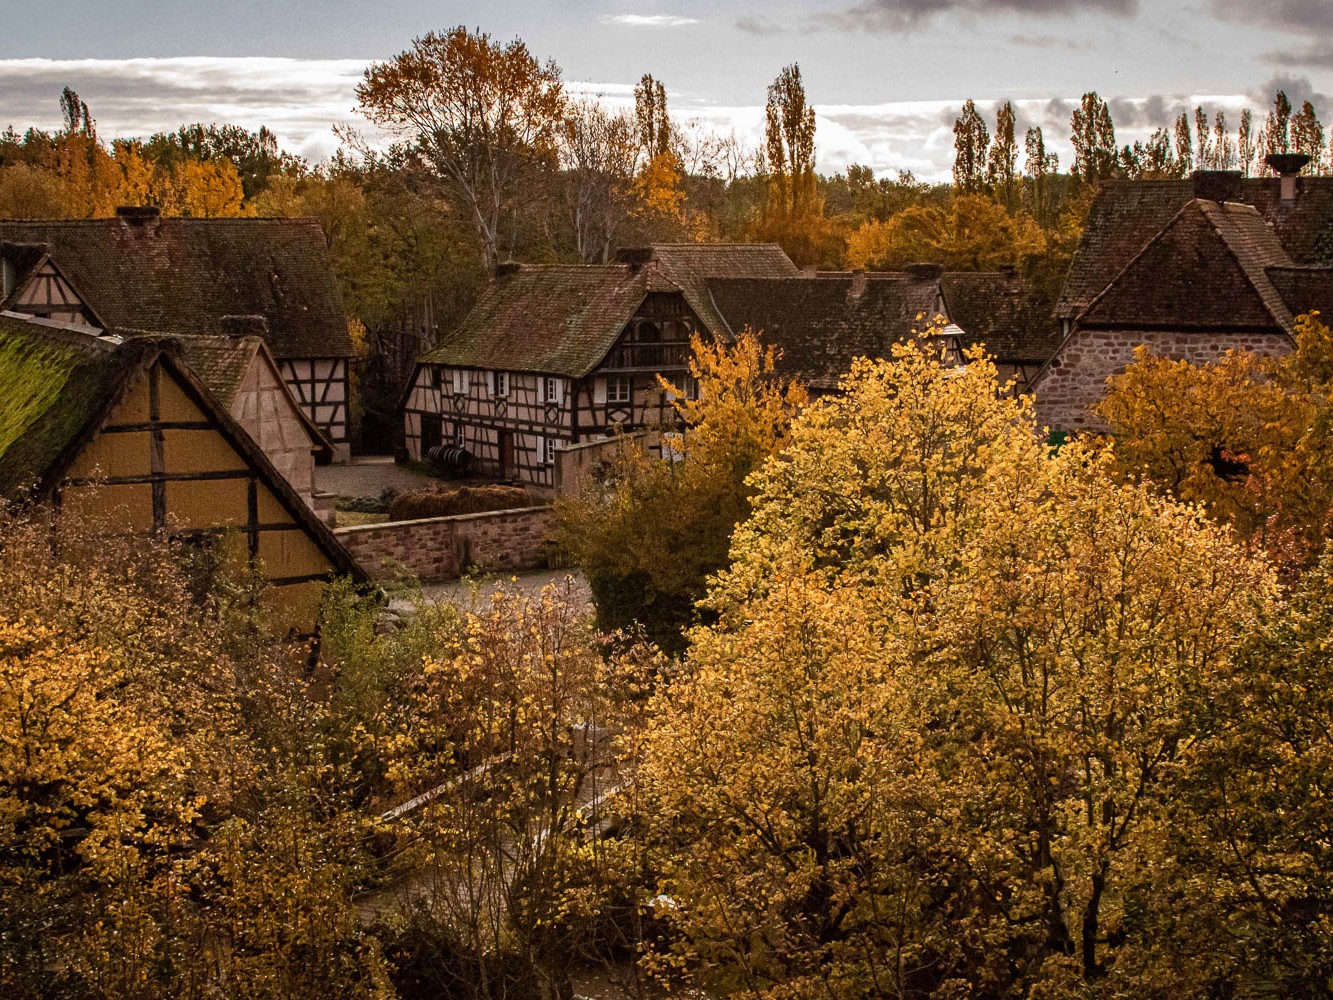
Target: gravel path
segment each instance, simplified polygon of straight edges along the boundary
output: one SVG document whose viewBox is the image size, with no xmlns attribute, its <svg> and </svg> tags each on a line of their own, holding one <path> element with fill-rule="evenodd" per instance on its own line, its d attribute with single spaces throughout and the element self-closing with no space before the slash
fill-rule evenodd
<svg viewBox="0 0 1333 1000">
<path fill-rule="evenodd" d="M 350 463 L 317 466 L 315 470 L 316 490 L 346 497 L 378 497 L 384 489 L 391 488 L 402 491 L 427 488 L 442 481 L 395 464 L 391 456 L 357 456 Z"/>
</svg>

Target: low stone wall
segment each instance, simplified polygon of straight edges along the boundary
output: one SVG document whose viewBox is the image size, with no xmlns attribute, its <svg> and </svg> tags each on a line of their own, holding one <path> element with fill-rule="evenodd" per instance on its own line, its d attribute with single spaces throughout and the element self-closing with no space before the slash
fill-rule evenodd
<svg viewBox="0 0 1333 1000">
<path fill-rule="evenodd" d="M 426 584 L 457 578 L 469 571 L 502 572 L 546 567 L 553 547 L 550 541 L 551 507 L 545 506 L 339 528 L 334 533 L 372 579 L 384 579 L 407 573 Z"/>
<path fill-rule="evenodd" d="M 638 450 L 648 454 L 660 453 L 659 434 L 641 430 L 568 446 L 556 451 L 554 486 L 556 495 L 568 498 L 576 498 L 582 495 L 591 480 L 603 466 L 615 464 L 627 450 Z"/>
</svg>

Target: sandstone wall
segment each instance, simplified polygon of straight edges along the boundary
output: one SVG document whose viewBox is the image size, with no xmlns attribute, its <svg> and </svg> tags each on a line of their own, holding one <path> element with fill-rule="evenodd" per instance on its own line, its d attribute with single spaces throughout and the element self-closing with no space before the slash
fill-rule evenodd
<svg viewBox="0 0 1333 1000">
<path fill-rule="evenodd" d="M 334 533 L 371 578 L 383 579 L 406 573 L 427 584 L 456 578 L 467 572 L 505 572 L 546 567 L 552 548 L 550 541 L 551 508 L 545 506 L 343 528 Z"/>
<path fill-rule="evenodd" d="M 1105 431 L 1105 425 L 1090 409 L 1105 396 L 1107 379 L 1122 372 L 1134 359 L 1134 348 L 1145 343 L 1165 357 L 1200 364 L 1215 360 L 1229 350 L 1239 349 L 1266 356 L 1286 354 L 1293 348 L 1286 338 L 1273 334 L 1202 334 L 1173 332 L 1096 330 L 1079 329 L 1075 332 L 1033 386 L 1038 422 L 1055 431 Z"/>
</svg>

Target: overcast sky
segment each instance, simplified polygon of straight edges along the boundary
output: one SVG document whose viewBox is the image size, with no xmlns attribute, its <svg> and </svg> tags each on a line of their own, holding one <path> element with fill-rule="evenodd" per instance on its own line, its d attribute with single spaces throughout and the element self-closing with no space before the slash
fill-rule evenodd
<svg viewBox="0 0 1333 1000">
<path fill-rule="evenodd" d="M 54 127 L 60 88 L 70 84 L 88 102 L 104 138 L 142 135 L 197 120 L 273 127 L 287 149 L 317 160 L 337 147 L 333 124 L 365 125 L 355 113 L 353 89 L 368 62 L 389 59 L 422 33 L 462 23 L 500 39 L 522 38 L 535 55 L 557 61 L 570 88 L 622 103 L 645 71 L 666 83 L 673 113 L 736 129 L 752 144 L 758 141 L 766 86 L 784 65 L 797 61 L 819 115 L 817 145 L 821 170 L 838 171 L 851 162 L 868 163 L 884 176 L 908 168 L 926 180 L 947 177 L 952 158 L 951 122 L 969 96 L 988 112 L 996 101 L 1013 100 L 1021 128 L 1040 123 L 1067 167 L 1069 110 L 1086 89 L 1111 99 L 1120 142 L 1143 138 L 1149 127 L 1199 103 L 1228 112 L 1233 129 L 1241 106 L 1266 107 L 1279 85 L 1297 102 L 1309 97 L 1324 119 L 1333 109 L 1324 92 L 1333 89 L 1333 49 L 1321 42 L 1333 29 L 1333 0 L 749 0 L 706 3 L 506 0 L 502 3 L 410 0 L 231 0 L 226 4 L 188 0 L 63 0 L 54 16 L 8 17 L 0 39 L 0 125 Z"/>
</svg>

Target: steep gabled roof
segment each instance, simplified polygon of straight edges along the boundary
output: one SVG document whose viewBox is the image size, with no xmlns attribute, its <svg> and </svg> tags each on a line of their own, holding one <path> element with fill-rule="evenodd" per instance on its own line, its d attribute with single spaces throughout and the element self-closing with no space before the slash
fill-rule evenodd
<svg viewBox="0 0 1333 1000">
<path fill-rule="evenodd" d="M 597 365 L 648 293 L 647 272 L 624 265 L 512 265 L 488 284 L 471 312 L 421 361 L 458 367 L 526 371 L 580 377 Z"/>
<path fill-rule="evenodd" d="M 1186 204 L 1196 196 L 1250 205 L 1269 224 L 1296 264 L 1333 264 L 1333 177 L 1297 177 L 1295 201 L 1281 201 L 1279 178 L 1245 178 L 1235 175 L 1206 174 L 1183 180 L 1136 181 L 1120 180 L 1102 182 L 1090 209 L 1081 244 L 1073 260 L 1055 312 L 1059 319 L 1074 319 Z"/>
<path fill-rule="evenodd" d="M 109 327 L 170 330 L 186 334 L 214 334 L 223 331 L 222 317 L 249 314 L 265 317 L 268 327 L 267 342 L 275 357 L 349 357 L 353 352 L 341 301 L 320 224 L 312 219 L 119 218 L 60 220 L 0 220 L 0 242 L 14 245 L 16 261 L 29 248 L 43 244 L 52 259 L 98 317 Z"/>
<path fill-rule="evenodd" d="M 1120 327 L 1144 329 L 1217 331 L 1232 330 L 1291 332 L 1292 315 L 1265 269 L 1291 265 L 1291 258 L 1261 216 L 1252 206 L 1195 199 L 1185 204 L 1076 319 L 1081 327 Z"/>
<path fill-rule="evenodd" d="M 947 318 L 962 330 L 965 344 L 984 344 L 988 353 L 1001 363 L 1016 364 L 1043 364 L 1055 353 L 1062 339 L 1053 312 L 1052 296 L 1041 292 L 1020 276 L 1009 272 L 948 272 L 940 278 Z"/>
<path fill-rule="evenodd" d="M 159 362 L 179 379 L 186 392 L 217 423 L 224 438 L 245 459 L 288 512 L 313 539 L 338 571 L 363 581 L 364 573 L 326 525 L 320 521 L 263 452 L 195 373 L 179 358 L 179 342 L 171 338 L 142 336 L 126 338 L 103 336 L 64 324 L 0 312 L 0 498 L 47 497 L 138 377 Z"/>
<path fill-rule="evenodd" d="M 0 312 L 0 497 L 11 498 L 30 487 L 45 488 L 47 473 L 55 467 L 66 468 L 104 413 L 113 405 L 134 373 L 150 367 L 160 348 L 147 340 L 128 345 L 73 330 L 65 325 Z"/>
<path fill-rule="evenodd" d="M 712 278 L 777 278 L 797 276 L 800 272 L 777 244 L 654 244 L 650 248 L 657 272 L 650 277 L 650 290 L 680 290 L 693 311 L 707 329 L 716 334 L 724 332 L 728 327 L 709 297 L 707 283 Z M 631 250 L 626 255 L 643 252 Z"/>
<path fill-rule="evenodd" d="M 799 272 L 776 245 L 657 244 L 622 252 L 622 263 L 599 265 L 505 265 L 484 290 L 469 315 L 420 361 L 458 367 L 547 373 L 577 378 L 587 374 L 603 359 L 649 292 L 680 293 L 707 329 L 718 334 L 727 329 L 708 293 L 709 277 L 791 275 Z"/>
<path fill-rule="evenodd" d="M 707 282 L 714 302 L 734 334 L 746 328 L 761 332 L 763 343 L 776 346 L 782 353 L 777 370 L 799 378 L 813 389 L 833 390 L 856 357 L 884 358 L 891 344 L 908 340 L 914 332 L 925 332 L 940 307 L 937 278 L 918 279 L 903 273 L 848 274 L 827 272 L 809 277 L 714 279 Z"/>
</svg>

